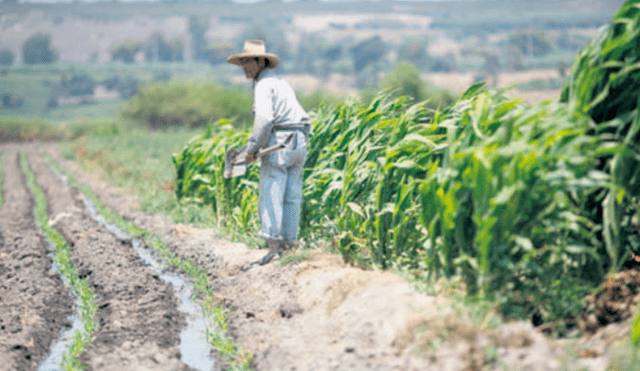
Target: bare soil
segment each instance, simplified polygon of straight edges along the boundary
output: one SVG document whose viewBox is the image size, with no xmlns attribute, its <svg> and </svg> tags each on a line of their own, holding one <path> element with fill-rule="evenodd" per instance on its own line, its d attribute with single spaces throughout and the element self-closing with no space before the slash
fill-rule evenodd
<svg viewBox="0 0 640 371">
<path fill-rule="evenodd" d="M 44 359 L 53 341 L 59 337 L 61 329 L 71 324 L 67 317 L 73 312 L 73 300 L 69 291 L 56 272 L 51 271 L 52 263 L 49 253 L 47 242 L 37 227 L 34 218 L 34 200 L 26 185 L 26 180 L 20 168 L 18 153 L 15 148 L 11 148 L 4 162 L 4 183 L 1 188 L 4 195 L 4 204 L 0 210 L 0 368 L 10 370 L 33 370 Z"/>
<path fill-rule="evenodd" d="M 338 256 L 320 251 L 312 251 L 306 260 L 287 264 L 250 265 L 266 252 L 261 249 L 249 249 L 244 245 L 223 240 L 212 230 L 171 223 L 161 215 L 149 215 L 135 208 L 136 201 L 129 190 L 115 188 L 103 182 L 98 174 L 85 171 L 76 164 L 63 158 L 54 143 L 43 147 L 55 160 L 93 190 L 105 204 L 127 220 L 158 235 L 180 256 L 193 259 L 208 271 L 218 299 L 232 310 L 229 322 L 230 333 L 253 355 L 252 367 L 256 370 L 503 370 L 604 370 L 607 366 L 611 343 L 628 338 L 633 306 L 609 323 L 601 322 L 578 337 L 554 340 L 527 322 L 511 322 L 492 326 L 493 316 L 474 317 L 466 307 L 444 295 L 431 296 L 420 293 L 408 282 L 393 273 L 361 270 L 344 264 Z M 49 273 L 50 261 L 46 254 L 46 243 L 33 224 L 32 203 L 17 163 L 17 149 L 24 149 L 50 204 L 50 219 L 71 245 L 75 264 L 90 281 L 98 297 L 98 319 L 101 325 L 90 348 L 81 358 L 93 370 L 188 370 L 180 360 L 178 334 L 185 321 L 176 308 L 177 303 L 170 287 L 159 280 L 139 259 L 129 243 L 118 239 L 96 224 L 84 209 L 81 194 L 51 171 L 34 144 L 1 146 L 9 151 L 5 167 L 4 191 L 7 200 L 0 210 L 1 255 L 0 308 L 0 360 L 12 370 L 33 370 L 65 323 L 72 304 L 69 294 L 55 274 Z M 640 280 L 635 280 L 636 272 L 608 283 L 609 287 L 633 286 L 626 300 L 633 304 Z M 17 235 L 25 239 L 30 234 L 31 242 L 20 245 L 10 245 Z M 32 351 L 30 362 L 25 362 L 22 346 Z M 20 259 L 28 249 L 36 249 L 36 256 Z M 28 205 L 17 219 L 18 205 Z M 9 274 L 13 280 L 11 286 L 4 283 Z M 16 329 L 15 322 L 20 324 L 21 332 L 10 332 Z"/>
</svg>

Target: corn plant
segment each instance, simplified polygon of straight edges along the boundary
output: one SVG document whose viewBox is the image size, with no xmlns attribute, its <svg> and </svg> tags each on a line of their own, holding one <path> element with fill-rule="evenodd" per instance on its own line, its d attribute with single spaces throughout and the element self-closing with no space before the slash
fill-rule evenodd
<svg viewBox="0 0 640 371">
<path fill-rule="evenodd" d="M 244 231 L 255 230 L 256 221 L 251 215 L 257 204 L 257 193 L 258 171 L 257 166 L 250 166 L 247 171 L 247 176 L 228 179 L 224 179 L 224 159 L 226 151 L 240 145 L 246 141 L 247 133 L 235 130 L 224 119 L 214 124 L 209 124 L 205 132 L 187 144 L 183 150 L 173 156 L 173 161 L 176 168 L 176 195 L 178 199 L 190 199 L 199 203 L 211 205 L 218 221 L 218 226 L 223 228 L 231 226 L 237 230 Z"/>
<path fill-rule="evenodd" d="M 436 279 L 441 276 L 462 281 L 469 295 L 497 299 L 505 313 L 517 316 L 535 316 L 542 321 L 562 320 L 577 315 L 582 308 L 581 298 L 598 284 L 607 272 L 618 270 L 627 257 L 640 248 L 636 232 L 640 207 L 638 202 L 640 167 L 638 92 L 640 83 L 640 63 L 637 59 L 640 11 L 638 1 L 628 1 L 616 15 L 613 25 L 579 55 L 560 102 L 526 106 L 478 84 L 471 86 L 453 105 L 435 113 L 425 108 L 425 102 L 407 106 L 405 98 L 393 99 L 383 93 L 364 106 L 353 100 L 331 105 L 321 105 L 312 115 L 313 125 L 303 187 L 304 198 L 300 233 L 305 239 L 321 238 L 331 241 L 346 261 L 385 268 L 394 266 L 427 271 L 427 278 Z M 222 180 L 224 151 L 244 143 L 247 135 L 217 124 L 173 158 L 178 172 L 178 197 L 197 197 L 212 205 L 227 227 L 247 231 L 255 228 L 254 205 L 257 199 L 257 170 L 253 166 L 244 180 Z"/>
<path fill-rule="evenodd" d="M 568 102 L 576 111 L 590 115 L 596 124 L 589 134 L 597 137 L 601 143 L 599 147 L 609 149 L 600 154 L 598 168 L 610 174 L 611 183 L 590 197 L 592 217 L 603 226 L 602 237 L 611 262 L 611 271 L 615 271 L 633 251 L 638 252 L 640 247 L 637 236 L 640 211 L 640 147 L 637 143 L 640 139 L 640 113 L 638 106 L 640 95 L 640 6 L 639 0 L 629 0 L 616 13 L 610 26 L 603 28 L 598 35 L 579 55 L 574 63 L 571 74 L 562 92 L 561 101 Z"/>
</svg>

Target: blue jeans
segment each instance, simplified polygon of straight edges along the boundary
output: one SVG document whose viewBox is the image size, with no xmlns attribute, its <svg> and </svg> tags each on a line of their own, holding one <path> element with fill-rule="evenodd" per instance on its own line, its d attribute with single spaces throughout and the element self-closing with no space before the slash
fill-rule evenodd
<svg viewBox="0 0 640 371">
<path fill-rule="evenodd" d="M 261 158 L 260 181 L 260 197 L 258 207 L 258 211 L 261 223 L 260 237 L 268 241 L 275 241 L 292 242 L 297 240 L 298 229 L 302 197 L 303 167 L 306 159 L 307 145 L 307 139 L 305 134 L 299 131 L 275 131 L 270 134 L 267 146 L 272 146 L 283 142 L 292 132 L 294 136 L 287 147 Z"/>
</svg>

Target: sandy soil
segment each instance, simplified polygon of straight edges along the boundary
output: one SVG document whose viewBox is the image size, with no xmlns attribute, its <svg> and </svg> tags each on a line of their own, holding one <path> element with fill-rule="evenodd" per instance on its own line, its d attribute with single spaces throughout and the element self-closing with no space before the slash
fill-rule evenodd
<svg viewBox="0 0 640 371">
<path fill-rule="evenodd" d="M 158 235 L 179 255 L 193 259 L 208 272 L 218 300 L 232 310 L 229 322 L 230 333 L 253 355 L 252 368 L 258 370 L 576 370 L 605 370 L 612 342 L 629 337 L 630 320 L 639 297 L 640 273 L 629 273 L 605 283 L 601 295 L 590 299 L 596 311 L 585 316 L 582 336 L 569 339 L 552 340 L 528 322 L 510 322 L 492 326 L 495 316 L 474 317 L 468 309 L 444 295 L 430 296 L 419 292 L 402 278 L 388 272 L 366 271 L 345 265 L 338 256 L 311 250 L 307 259 L 285 265 L 274 263 L 265 266 L 251 265 L 266 252 L 221 239 L 211 230 L 169 223 L 163 216 L 146 214 L 135 208 L 136 201 L 127 190 L 114 188 L 101 181 L 98 174 L 84 171 L 76 163 L 63 159 L 55 143 L 44 148 L 61 165 L 76 175 L 78 180 L 92 188 L 104 203 L 129 221 Z M 88 277 L 98 297 L 98 320 L 101 325 L 90 348 L 81 358 L 93 370 L 189 370 L 180 358 L 178 333 L 186 321 L 176 309 L 176 299 L 170 286 L 160 281 L 139 259 L 129 243 L 115 237 L 94 222 L 83 207 L 81 194 L 49 169 L 35 144 L 0 146 L 9 151 L 5 167 L 4 190 L 7 200 L 0 210 L 0 270 L 3 280 L 0 284 L 0 358 L 9 370 L 34 370 L 63 326 L 72 306 L 70 296 L 56 275 L 49 273 L 50 264 L 43 239 L 33 223 L 33 204 L 18 165 L 17 149 L 24 149 L 39 184 L 47 194 L 51 222 L 65 237 L 72 251 L 73 260 L 83 277 Z M 620 295 L 622 286 L 627 287 L 626 295 Z"/>
</svg>

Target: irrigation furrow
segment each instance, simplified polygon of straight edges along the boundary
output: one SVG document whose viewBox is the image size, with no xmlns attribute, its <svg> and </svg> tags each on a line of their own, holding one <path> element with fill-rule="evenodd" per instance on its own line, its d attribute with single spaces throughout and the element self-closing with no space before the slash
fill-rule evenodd
<svg viewBox="0 0 640 371">
<path fill-rule="evenodd" d="M 79 192 L 74 188 L 64 184 L 61 178 L 51 170 L 37 151 L 33 148 L 28 154 L 28 160 L 36 175 L 36 180 L 49 201 L 49 213 L 50 223 L 63 237 L 70 249 L 73 262 L 78 268 L 79 277 L 87 282 L 96 295 L 95 321 L 99 326 L 94 333 L 92 345 L 79 358 L 92 369 L 109 370 L 134 369 L 175 370 L 189 370 L 188 366 L 180 360 L 180 351 L 178 347 L 180 330 L 185 326 L 185 317 L 178 310 L 178 301 L 170 284 L 164 282 L 141 261 L 132 247 L 130 240 L 118 238 L 94 221 L 84 206 Z"/>
<path fill-rule="evenodd" d="M 66 348 L 61 357 L 61 365 L 63 369 L 80 370 L 84 367 L 78 357 L 91 342 L 93 332 L 96 327 L 94 320 L 95 308 L 94 292 L 89 286 L 88 281 L 80 277 L 77 269 L 72 261 L 68 246 L 61 235 L 50 225 L 47 210 L 49 205 L 41 187 L 36 184 L 36 177 L 26 158 L 24 153 L 20 153 L 20 160 L 22 169 L 27 179 L 27 185 L 35 198 L 35 218 L 39 228 L 44 232 L 53 246 L 54 258 L 57 268 L 64 281 L 70 286 L 76 298 L 76 305 L 79 310 L 81 327 L 73 333 L 71 342 Z"/>
<path fill-rule="evenodd" d="M 213 288 L 209 281 L 207 270 L 200 267 L 191 259 L 179 256 L 172 252 L 164 241 L 157 235 L 126 220 L 105 205 L 96 195 L 91 188 L 77 181 L 74 176 L 57 164 L 49 155 L 46 159 L 56 171 L 66 176 L 70 184 L 81 190 L 95 207 L 97 211 L 107 221 L 126 233 L 133 236 L 140 236 L 144 241 L 164 263 L 175 268 L 190 278 L 197 298 L 210 327 L 206 331 L 207 338 L 221 360 L 229 370 L 250 370 L 251 355 L 243 349 L 241 344 L 237 343 L 230 334 L 227 326 L 229 311 L 220 303 L 216 303 Z"/>
<path fill-rule="evenodd" d="M 4 202 L 0 210 L 0 367 L 4 370 L 36 370 L 63 329 L 71 325 L 69 317 L 73 312 L 73 299 L 68 288 L 57 273 L 52 270 L 52 261 L 46 239 L 38 228 L 34 216 L 34 199 L 27 187 L 27 180 L 20 168 L 19 155 L 17 147 L 10 147 L 3 156 L 3 172 L 2 191 Z"/>
</svg>

